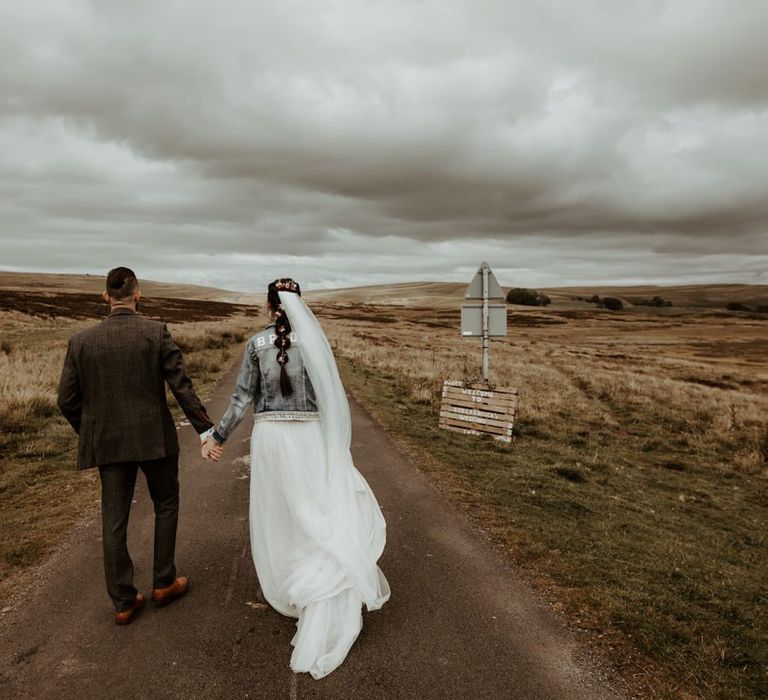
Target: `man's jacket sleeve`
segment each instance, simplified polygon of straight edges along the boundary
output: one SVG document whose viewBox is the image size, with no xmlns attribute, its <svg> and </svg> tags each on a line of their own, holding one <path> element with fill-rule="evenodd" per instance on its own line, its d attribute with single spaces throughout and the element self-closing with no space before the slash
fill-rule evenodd
<svg viewBox="0 0 768 700">
<path fill-rule="evenodd" d="M 72 426 L 75 432 L 79 433 L 82 410 L 82 395 L 79 375 L 76 364 L 72 341 L 70 339 L 59 384 L 57 403 L 62 414 Z"/>
<path fill-rule="evenodd" d="M 181 350 L 173 340 L 168 328 L 164 324 L 161 348 L 161 364 L 164 378 L 185 415 L 197 432 L 202 433 L 212 427 L 213 423 L 202 403 L 195 392 L 191 381 L 187 375 Z"/>
<path fill-rule="evenodd" d="M 245 351 L 241 368 L 234 391 L 227 409 L 219 422 L 214 434 L 214 439 L 222 444 L 240 424 L 245 414 L 247 408 L 254 399 L 259 388 L 260 382 L 260 373 L 258 367 L 258 358 L 249 343 Z"/>
</svg>

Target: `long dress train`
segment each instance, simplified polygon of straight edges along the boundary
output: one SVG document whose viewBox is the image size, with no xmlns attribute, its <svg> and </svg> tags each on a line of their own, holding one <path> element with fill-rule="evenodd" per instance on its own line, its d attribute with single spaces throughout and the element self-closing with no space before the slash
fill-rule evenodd
<svg viewBox="0 0 768 700">
<path fill-rule="evenodd" d="M 290 667 L 297 672 L 308 672 L 317 679 L 327 675 L 342 663 L 362 627 L 362 604 L 371 610 L 381 607 L 390 597 L 389 585 L 376 563 L 384 548 L 385 522 L 375 497 L 366 481 L 349 459 L 340 469 L 338 464 L 329 465 L 329 455 L 320 420 L 263 420 L 255 422 L 251 443 L 250 524 L 252 555 L 265 598 L 278 612 L 298 618 Z"/>
</svg>

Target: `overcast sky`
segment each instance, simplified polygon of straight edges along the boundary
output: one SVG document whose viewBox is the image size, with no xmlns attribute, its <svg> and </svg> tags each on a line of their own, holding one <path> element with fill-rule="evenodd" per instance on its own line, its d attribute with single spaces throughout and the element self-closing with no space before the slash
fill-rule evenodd
<svg viewBox="0 0 768 700">
<path fill-rule="evenodd" d="M 134 267 L 140 277 L 194 282 L 251 291 L 277 276 L 292 275 L 311 288 L 414 280 L 466 280 L 486 258 L 504 286 L 551 286 L 588 283 L 686 283 L 716 281 L 768 283 L 768 3 L 764 0 L 402 0 L 220 0 L 216 3 L 187 0 L 0 0 L 0 269 L 102 273 L 119 263 Z"/>
</svg>

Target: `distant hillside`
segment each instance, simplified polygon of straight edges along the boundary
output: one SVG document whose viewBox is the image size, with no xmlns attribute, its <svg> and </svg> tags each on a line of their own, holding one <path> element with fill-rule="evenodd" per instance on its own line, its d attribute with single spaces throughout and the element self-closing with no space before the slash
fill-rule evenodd
<svg viewBox="0 0 768 700">
<path fill-rule="evenodd" d="M 647 299 L 657 295 L 670 300 L 676 306 L 707 307 L 722 307 L 731 302 L 740 302 L 749 306 L 768 305 L 768 285 L 724 284 L 701 285 L 659 286 L 655 285 L 635 286 L 583 286 L 547 289 L 541 290 L 555 298 L 566 300 L 576 296 L 590 296 L 594 294 L 601 296 L 614 296 L 629 300 L 640 298 Z"/>
<path fill-rule="evenodd" d="M 768 285 L 715 284 L 709 285 L 662 286 L 590 286 L 551 288 L 537 288 L 549 296 L 555 305 L 568 305 L 581 304 L 573 297 L 614 296 L 630 301 L 650 298 L 657 295 L 669 300 L 677 307 L 721 308 L 731 302 L 740 302 L 749 306 L 768 305 Z M 440 308 L 450 307 L 462 303 L 467 284 L 458 283 L 417 282 L 330 290 L 310 291 L 305 295 L 309 299 L 342 303 L 368 303 L 421 306 Z"/>
<path fill-rule="evenodd" d="M 415 282 L 327 290 L 307 291 L 304 296 L 309 300 L 328 301 L 339 303 L 361 303 L 443 307 L 456 305 L 457 301 L 463 299 L 463 295 L 467 285 L 459 283 Z"/>
<path fill-rule="evenodd" d="M 21 291 L 85 293 L 99 294 L 103 291 L 105 281 L 102 275 L 49 274 L 45 273 L 23 273 L 0 271 L 0 289 Z M 160 297 L 245 304 L 258 303 L 263 297 L 203 286 L 172 283 L 165 283 L 140 279 L 140 284 L 143 294 L 148 297 Z"/>
<path fill-rule="evenodd" d="M 656 295 L 671 300 L 675 307 L 720 308 L 731 302 L 739 302 L 748 306 L 768 305 L 768 285 L 713 284 L 707 285 L 659 286 L 588 286 L 549 288 L 538 288 L 551 298 L 554 306 L 578 306 L 586 303 L 577 301 L 573 297 L 615 296 L 631 302 L 640 299 L 648 299 Z M 409 282 L 327 290 L 308 290 L 304 295 L 308 301 L 323 301 L 346 304 L 384 304 L 441 308 L 454 308 L 463 301 L 467 283 Z M 74 293 L 100 294 L 103 289 L 104 277 L 95 275 L 81 275 L 5 272 L 0 270 L 0 289 L 49 293 L 58 291 Z M 252 294 L 201 286 L 140 280 L 143 293 L 148 297 L 167 297 L 181 299 L 259 305 L 264 303 L 264 294 Z"/>
</svg>

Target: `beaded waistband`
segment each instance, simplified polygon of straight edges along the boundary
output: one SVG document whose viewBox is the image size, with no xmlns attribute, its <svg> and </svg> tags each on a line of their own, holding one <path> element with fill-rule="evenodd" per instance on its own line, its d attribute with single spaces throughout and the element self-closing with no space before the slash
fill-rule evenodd
<svg viewBox="0 0 768 700">
<path fill-rule="evenodd" d="M 315 421 L 320 420 L 319 412 L 303 411 L 262 411 L 254 414 L 254 422 L 269 421 Z"/>
</svg>

